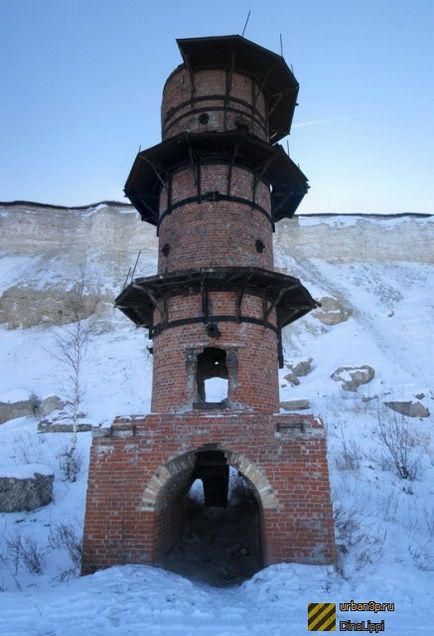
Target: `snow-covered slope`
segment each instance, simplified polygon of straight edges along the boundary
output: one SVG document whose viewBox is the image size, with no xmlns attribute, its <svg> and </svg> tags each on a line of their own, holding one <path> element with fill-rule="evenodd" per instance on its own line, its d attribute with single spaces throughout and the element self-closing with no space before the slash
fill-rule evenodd
<svg viewBox="0 0 434 636">
<path fill-rule="evenodd" d="M 433 413 L 434 342 L 432 331 L 434 287 L 433 264 L 434 217 L 405 215 L 397 217 L 329 216 L 300 217 L 279 224 L 275 238 L 275 266 L 300 278 L 315 298 L 322 299 L 322 308 L 284 330 L 285 368 L 281 370 L 281 401 L 308 399 L 313 413 L 321 416 L 328 429 L 329 460 L 340 558 L 338 570 L 291 565 L 269 567 L 236 589 L 214 589 L 150 567 L 124 566 L 78 580 L 57 581 L 73 574 L 74 564 L 60 538 L 63 523 L 79 538 L 83 517 L 89 432 L 78 435 L 83 461 L 78 482 L 63 482 L 59 460 L 69 434 L 37 434 L 35 418 L 18 418 L 0 426 L 0 464 L 42 463 L 56 472 L 54 503 L 36 512 L 1 514 L 0 576 L 0 634 L 197 634 L 305 634 L 307 602 L 395 601 L 396 612 L 379 614 L 338 612 L 338 619 L 385 621 L 388 634 L 433 633 L 434 522 L 434 472 L 433 417 L 401 419 L 383 404 L 391 400 L 419 402 Z M 108 426 L 115 415 L 148 412 L 151 383 L 151 362 L 146 335 L 112 310 L 111 303 L 142 250 L 135 275 L 148 275 L 156 272 L 156 231 L 139 222 L 132 208 L 106 204 L 78 210 L 18 204 L 0 209 L 0 401 L 13 401 L 34 393 L 41 397 L 67 394 L 66 370 L 50 352 L 55 348 L 55 332 L 65 330 L 56 315 L 56 305 L 85 267 L 92 309 L 86 321 L 91 331 L 83 376 L 85 420 Z M 380 440 L 382 427 L 396 425 L 407 434 L 408 461 L 414 463 L 415 479 L 400 479 L 385 445 Z M 359 367 L 367 364 L 375 370 L 374 378 L 351 393 L 330 377 L 338 367 Z M 30 573 L 24 559 L 15 558 L 18 536 L 28 552 L 33 544 L 42 557 L 40 574 Z M 292 368 L 311 357 L 309 374 L 294 378 Z"/>
</svg>

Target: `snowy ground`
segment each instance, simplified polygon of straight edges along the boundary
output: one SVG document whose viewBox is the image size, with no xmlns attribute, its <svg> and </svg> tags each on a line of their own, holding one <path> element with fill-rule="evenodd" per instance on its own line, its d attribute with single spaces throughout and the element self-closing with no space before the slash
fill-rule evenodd
<svg viewBox="0 0 434 636">
<path fill-rule="evenodd" d="M 134 565 L 114 568 L 82 578 L 75 577 L 76 564 L 61 537 L 66 526 L 78 542 L 82 529 L 90 433 L 79 434 L 79 446 L 84 461 L 76 483 L 63 482 L 60 464 L 62 449 L 68 444 L 69 434 L 37 434 L 35 418 L 18 418 L 0 426 L 0 464 L 12 467 L 30 463 L 44 464 L 55 471 L 54 503 L 34 512 L 0 514 L 0 635 L 64 636 L 95 634 L 194 634 L 279 636 L 305 634 L 307 602 L 395 602 L 395 612 L 370 613 L 338 612 L 338 620 L 385 620 L 386 634 L 434 634 L 434 418 L 402 418 L 410 436 L 409 461 L 414 463 L 416 474 L 413 480 L 399 478 L 384 445 L 379 440 L 379 421 L 391 421 L 392 412 L 382 402 L 393 399 L 416 401 L 415 395 L 425 395 L 419 400 L 434 413 L 434 352 L 432 333 L 434 278 L 431 264 L 396 259 L 392 262 L 337 262 L 309 259 L 282 249 L 276 253 L 276 264 L 299 277 L 316 298 L 331 295 L 353 311 L 348 321 L 328 327 L 310 315 L 284 331 L 285 365 L 313 358 L 313 370 L 294 387 L 285 378 L 290 369 L 280 370 L 281 400 L 310 399 L 313 413 L 319 414 L 327 425 L 330 470 L 339 554 L 339 568 L 286 565 L 268 567 L 238 587 L 222 589 L 200 584 L 156 568 Z M 108 426 L 115 414 L 145 413 L 150 409 L 151 365 L 145 334 L 114 313 L 101 319 L 89 318 L 92 331 L 82 383 L 86 390 L 82 406 L 86 421 Z M 63 397 L 67 390 L 65 368 L 46 351 L 53 347 L 54 329 L 7 330 L 0 326 L 0 401 L 21 399 L 33 392 L 42 398 L 53 393 Z M 330 376 L 337 367 L 363 365 L 375 367 L 375 378 L 355 393 L 345 392 Z M 0 260 L 0 284 L 10 285 L 12 267 L 9 259 Z M 25 256 L 18 267 L 31 267 L 31 257 Z M 331 224 L 353 223 L 331 219 Z"/>
</svg>

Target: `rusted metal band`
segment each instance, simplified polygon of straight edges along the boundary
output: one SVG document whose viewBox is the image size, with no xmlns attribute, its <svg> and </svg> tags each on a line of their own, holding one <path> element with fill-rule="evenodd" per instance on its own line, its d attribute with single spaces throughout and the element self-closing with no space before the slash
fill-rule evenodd
<svg viewBox="0 0 434 636">
<path fill-rule="evenodd" d="M 163 125 L 162 133 L 164 137 L 171 128 L 184 118 L 189 116 L 206 112 L 231 112 L 242 115 L 252 121 L 261 128 L 265 137 L 267 134 L 267 128 L 259 119 L 251 114 L 236 108 L 229 106 L 212 106 L 210 107 L 205 107 L 192 109 L 180 115 L 173 120 Z"/>
<path fill-rule="evenodd" d="M 262 213 L 270 223 L 273 229 L 274 227 L 272 217 L 268 211 L 257 203 L 249 199 L 232 195 L 223 194 L 216 191 L 190 197 L 180 200 L 167 207 L 160 216 L 159 221 L 159 227 L 163 220 L 175 210 L 185 205 L 193 203 L 200 204 L 203 202 L 215 202 L 224 201 L 238 203 L 245 205 Z"/>
<path fill-rule="evenodd" d="M 267 122 L 265 116 L 250 102 L 234 96 L 228 96 L 224 94 L 211 94 L 213 95 L 197 96 L 183 102 L 167 110 L 164 118 L 163 129 L 169 120 L 180 110 L 189 106 L 190 107 L 198 102 L 211 101 L 233 102 L 241 105 L 248 109 L 248 112 L 240 111 L 244 114 L 252 118 L 259 120 L 262 126 L 266 129 Z M 214 110 L 213 106 L 209 106 L 205 110 Z M 189 113 L 193 112 L 191 107 Z"/>
</svg>

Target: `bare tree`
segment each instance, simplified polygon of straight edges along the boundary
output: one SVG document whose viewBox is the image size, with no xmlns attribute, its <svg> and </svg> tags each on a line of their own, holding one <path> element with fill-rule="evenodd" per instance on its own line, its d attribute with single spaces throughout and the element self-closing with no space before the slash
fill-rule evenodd
<svg viewBox="0 0 434 636">
<path fill-rule="evenodd" d="M 421 438 L 409 425 L 403 416 L 393 412 L 379 413 L 378 426 L 374 433 L 376 437 L 383 445 L 387 453 L 387 460 L 392 466 L 394 470 L 401 479 L 413 481 L 416 477 L 422 460 L 423 453 L 420 447 L 422 442 Z"/>
<path fill-rule="evenodd" d="M 66 404 L 72 420 L 74 433 L 76 433 L 76 427 L 79 415 L 79 409 L 84 393 L 82 382 L 82 372 L 90 334 L 88 325 L 82 320 L 78 320 L 56 334 L 55 339 L 56 351 L 54 356 L 68 368 Z"/>
<path fill-rule="evenodd" d="M 88 313 L 86 305 L 86 290 L 88 286 L 88 277 L 83 267 L 79 280 L 68 295 L 64 305 L 64 312 L 72 322 L 56 332 L 54 349 L 48 352 L 60 362 L 67 369 L 66 388 L 66 404 L 72 423 L 72 438 L 70 447 L 64 448 L 61 454 L 61 467 L 67 481 L 75 481 L 80 470 L 81 460 L 77 453 L 77 425 L 80 413 L 80 408 L 84 394 L 82 379 L 82 373 L 90 337 L 90 329 L 85 319 Z"/>
</svg>

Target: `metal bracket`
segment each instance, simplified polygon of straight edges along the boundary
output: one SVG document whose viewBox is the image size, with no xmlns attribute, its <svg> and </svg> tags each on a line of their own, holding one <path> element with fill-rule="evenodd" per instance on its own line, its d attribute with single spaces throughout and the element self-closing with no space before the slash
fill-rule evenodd
<svg viewBox="0 0 434 636">
<path fill-rule="evenodd" d="M 139 289 L 145 293 L 149 298 L 154 305 L 158 310 L 162 321 L 164 324 L 168 324 L 167 305 L 165 301 L 162 303 L 157 300 L 155 296 L 150 289 L 145 286 L 141 285 L 137 283 L 133 282 L 132 284 L 133 288 Z"/>
<path fill-rule="evenodd" d="M 227 195 L 230 195 L 231 187 L 232 175 L 233 169 L 238 151 L 240 147 L 240 143 L 239 145 L 238 143 L 234 149 L 228 170 L 227 183 Z"/>
<path fill-rule="evenodd" d="M 147 157 L 140 154 L 140 158 L 151 166 L 155 174 L 163 187 L 167 190 L 167 186 L 163 178 L 160 174 L 154 163 Z"/>
<path fill-rule="evenodd" d="M 241 320 L 241 310 L 242 302 L 245 292 L 245 286 L 241 287 L 237 290 L 236 307 L 236 314 L 237 320 L 240 324 Z"/>
<path fill-rule="evenodd" d="M 205 323 L 208 323 L 209 311 L 209 291 L 204 278 L 201 274 L 201 281 L 200 288 L 202 300 L 202 311 L 204 318 Z"/>
<path fill-rule="evenodd" d="M 198 181 L 196 167 L 196 163 L 191 145 L 190 139 L 188 135 L 186 135 L 186 136 L 188 143 L 188 153 L 190 161 L 190 166 L 193 176 L 194 182 L 196 186 L 198 185 Z"/>
</svg>

